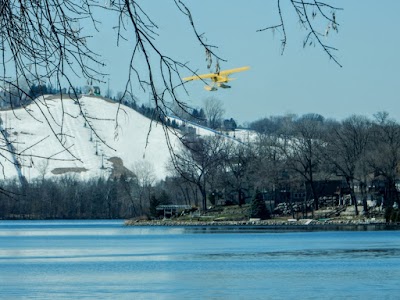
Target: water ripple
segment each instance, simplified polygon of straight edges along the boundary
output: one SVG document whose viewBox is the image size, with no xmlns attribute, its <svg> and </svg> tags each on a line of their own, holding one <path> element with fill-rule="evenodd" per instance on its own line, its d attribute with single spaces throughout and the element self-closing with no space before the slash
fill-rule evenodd
<svg viewBox="0 0 400 300">
<path fill-rule="evenodd" d="M 236 259 L 241 260 L 247 258 L 257 259 L 274 258 L 278 259 L 289 258 L 305 259 L 314 258 L 320 258 L 325 257 L 330 259 L 345 258 L 352 258 L 356 259 L 361 258 L 396 258 L 400 257 L 400 248 L 378 248 L 376 249 L 315 249 L 309 250 L 305 249 L 301 250 L 285 251 L 250 252 L 240 253 L 217 253 L 203 254 L 201 258 L 206 258 L 211 260 L 228 259 Z"/>
</svg>

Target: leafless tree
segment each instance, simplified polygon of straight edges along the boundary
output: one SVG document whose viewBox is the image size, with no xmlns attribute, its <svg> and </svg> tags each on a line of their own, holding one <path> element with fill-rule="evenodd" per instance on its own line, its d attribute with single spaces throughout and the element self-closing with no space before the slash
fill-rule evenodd
<svg viewBox="0 0 400 300">
<path fill-rule="evenodd" d="M 372 170 L 376 176 L 383 176 L 383 178 L 387 180 L 387 190 L 385 194 L 385 206 L 390 207 L 393 205 L 394 201 L 399 202 L 399 197 L 396 186 L 396 180 L 399 174 L 398 170 L 400 163 L 400 125 L 394 120 L 390 118 L 388 113 L 384 112 L 380 112 L 375 115 L 375 120 L 372 129 L 372 135 L 373 147 L 371 147 L 367 157 L 368 163 Z"/>
<path fill-rule="evenodd" d="M 218 129 L 221 125 L 222 119 L 225 112 L 222 101 L 214 97 L 209 97 L 204 100 L 204 109 L 208 122 L 208 126 L 213 129 Z"/>
<path fill-rule="evenodd" d="M 39 162 L 37 167 L 41 177 L 42 182 L 44 182 L 46 174 L 48 170 L 49 164 L 49 160 L 45 159 L 46 160 L 42 160 Z"/>
<path fill-rule="evenodd" d="M 234 142 L 233 141 L 225 144 L 225 154 L 222 158 L 224 165 L 222 176 L 223 176 L 223 184 L 225 188 L 233 190 L 236 194 L 237 198 L 237 203 L 240 205 L 245 204 L 245 191 L 248 194 L 253 192 L 252 188 L 255 182 L 252 175 L 254 166 L 255 156 L 253 147 L 249 144 L 245 144 Z"/>
<path fill-rule="evenodd" d="M 323 144 L 322 135 L 323 137 L 323 117 L 315 114 L 309 114 L 303 116 L 294 122 L 292 124 L 291 133 L 291 137 L 287 139 L 282 148 L 288 167 L 300 175 L 310 187 L 314 198 L 314 206 L 317 211 L 318 209 L 319 193 L 317 186 L 318 175 L 319 174 L 322 157 L 320 150 Z"/>
<path fill-rule="evenodd" d="M 135 196 L 136 200 L 139 204 L 139 207 L 142 211 L 148 208 L 150 204 L 151 190 L 153 185 L 155 181 L 155 173 L 153 165 L 147 161 L 139 161 L 134 164 L 132 170 L 135 175 L 134 179 L 136 186 Z"/>
<path fill-rule="evenodd" d="M 257 188 L 261 191 L 268 191 L 270 195 L 269 199 L 271 205 L 269 208 L 271 212 L 274 210 L 274 206 L 282 199 L 282 195 L 285 202 L 291 202 L 286 193 L 281 194 L 281 191 L 290 191 L 292 187 L 298 181 L 295 175 L 288 167 L 287 158 L 284 151 L 282 151 L 288 139 L 285 135 L 281 135 L 279 132 L 269 133 L 265 132 L 263 133 L 259 133 L 255 142 L 255 146 L 256 158 L 253 162 L 252 166 L 253 180 Z M 274 203 L 271 202 L 272 199 Z"/>
<path fill-rule="evenodd" d="M 223 161 L 224 153 L 223 143 L 225 142 L 223 137 L 219 136 L 210 136 L 212 137 L 196 138 L 194 139 L 190 138 L 184 141 L 181 152 L 175 154 L 173 161 L 176 172 L 187 181 L 196 185 L 202 196 L 202 209 L 207 210 L 207 188 L 209 185 L 209 176 L 216 171 L 216 169 L 220 167 Z"/>
<path fill-rule="evenodd" d="M 334 126 L 330 132 L 327 141 L 328 144 L 326 148 L 325 158 L 332 163 L 336 172 L 336 175 L 343 177 L 346 181 L 350 189 L 351 198 L 355 208 L 355 214 L 358 215 L 357 199 L 356 199 L 354 190 L 355 180 L 362 179 L 364 170 L 363 165 L 365 161 L 369 143 L 371 136 L 371 122 L 366 117 L 354 115 L 344 120 L 340 125 Z"/>
</svg>

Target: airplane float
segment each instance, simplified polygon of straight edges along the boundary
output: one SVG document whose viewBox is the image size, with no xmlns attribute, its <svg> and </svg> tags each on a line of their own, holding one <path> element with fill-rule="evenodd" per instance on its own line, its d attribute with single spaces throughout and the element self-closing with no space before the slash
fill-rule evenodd
<svg viewBox="0 0 400 300">
<path fill-rule="evenodd" d="M 236 78 L 229 78 L 228 76 L 233 73 L 241 72 L 250 69 L 250 67 L 247 66 L 233 69 L 225 70 L 214 73 L 205 74 L 182 78 L 185 81 L 199 80 L 210 79 L 212 83 L 212 85 L 206 85 L 204 88 L 208 91 L 215 91 L 219 88 L 229 88 L 232 86 L 225 84 L 228 82 L 235 79 Z"/>
</svg>

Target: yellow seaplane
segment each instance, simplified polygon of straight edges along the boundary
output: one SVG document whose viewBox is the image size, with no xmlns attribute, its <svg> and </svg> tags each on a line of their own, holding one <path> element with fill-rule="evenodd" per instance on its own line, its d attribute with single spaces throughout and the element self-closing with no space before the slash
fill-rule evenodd
<svg viewBox="0 0 400 300">
<path fill-rule="evenodd" d="M 214 73 L 205 74 L 197 75 L 189 77 L 181 78 L 185 81 L 200 80 L 204 81 L 204 79 L 210 79 L 212 83 L 212 85 L 206 85 L 204 88 L 208 91 L 215 91 L 219 88 L 229 88 L 232 86 L 225 84 L 228 82 L 235 79 L 236 78 L 229 78 L 229 74 L 245 71 L 251 68 L 247 66 L 243 67 L 233 69 L 225 70 Z"/>
</svg>

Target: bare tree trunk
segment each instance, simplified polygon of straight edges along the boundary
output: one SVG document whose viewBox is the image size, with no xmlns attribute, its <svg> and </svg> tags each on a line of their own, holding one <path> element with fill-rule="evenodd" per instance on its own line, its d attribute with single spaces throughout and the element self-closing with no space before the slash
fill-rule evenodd
<svg viewBox="0 0 400 300">
<path fill-rule="evenodd" d="M 206 180 L 204 175 L 203 177 L 203 186 L 201 187 L 200 188 L 202 196 L 203 211 L 206 211 L 207 209 L 207 202 L 206 185 Z"/>
<path fill-rule="evenodd" d="M 346 177 L 347 185 L 348 183 L 350 189 L 350 193 L 351 199 L 354 204 L 355 211 L 355 215 L 358 216 L 359 214 L 358 210 L 357 201 L 354 191 L 354 183 L 353 179 L 347 178 Z"/>
<path fill-rule="evenodd" d="M 313 194 L 314 200 L 314 204 L 315 210 L 318 210 L 319 208 L 319 197 L 315 183 L 312 179 L 309 183 L 310 183 L 310 186 Z"/>
<path fill-rule="evenodd" d="M 361 187 L 361 192 L 363 207 L 363 214 L 368 214 L 367 196 L 366 186 L 365 182 L 362 182 Z"/>
</svg>

